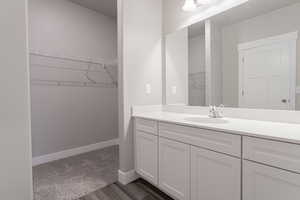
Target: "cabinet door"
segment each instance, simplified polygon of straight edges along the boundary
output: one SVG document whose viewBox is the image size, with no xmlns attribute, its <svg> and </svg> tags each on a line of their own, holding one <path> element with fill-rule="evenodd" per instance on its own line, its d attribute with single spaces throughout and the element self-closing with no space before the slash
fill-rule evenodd
<svg viewBox="0 0 300 200">
<path fill-rule="evenodd" d="M 150 134 L 145 133 L 140 131 L 136 131 L 135 142 L 135 158 L 136 172 L 144 178 L 153 184 L 156 185 L 158 184 L 158 137 Z"/>
<path fill-rule="evenodd" d="M 159 187 L 170 195 L 179 200 L 190 200 L 190 146 L 185 144 L 166 139 L 162 138 L 159 138 Z"/>
<path fill-rule="evenodd" d="M 298 174 L 275 168 L 266 166 L 259 164 L 253 163 L 249 161 L 243 161 L 243 200 L 294 200 L 299 199 L 300 195 L 300 175 Z"/>
<path fill-rule="evenodd" d="M 218 153 L 211 151 L 193 147 L 191 149 L 191 200 L 241 200 L 241 161 L 240 159 Z"/>
</svg>

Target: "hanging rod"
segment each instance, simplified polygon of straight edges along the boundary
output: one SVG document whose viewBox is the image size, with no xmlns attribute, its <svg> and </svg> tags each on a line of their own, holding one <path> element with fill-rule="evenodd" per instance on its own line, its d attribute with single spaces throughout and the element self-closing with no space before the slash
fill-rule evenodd
<svg viewBox="0 0 300 200">
<path fill-rule="evenodd" d="M 51 55 L 47 55 L 38 53 L 31 52 L 30 55 L 38 56 L 43 57 L 55 59 L 66 60 L 68 61 L 79 62 L 87 64 L 91 64 L 102 65 L 102 66 L 106 64 L 102 63 L 96 62 L 93 61 L 90 61 L 79 59 L 64 57 L 55 56 Z"/>
<path fill-rule="evenodd" d="M 83 69 L 77 69 L 70 67 L 60 67 L 48 65 L 40 64 L 31 64 L 30 63 L 31 67 L 38 68 L 51 68 L 61 70 L 76 71 L 86 72 L 88 70 L 90 72 L 104 72 L 100 70 Z M 106 67 L 104 66 L 102 66 L 105 71 L 106 71 Z"/>
<path fill-rule="evenodd" d="M 85 75 L 89 82 L 69 81 L 47 80 L 33 79 L 32 78 L 31 83 L 37 85 L 67 86 L 71 86 L 90 87 L 118 87 L 118 83 L 114 80 L 112 75 L 108 69 L 106 64 L 102 63 L 100 63 L 78 59 L 63 57 L 48 55 L 47 55 L 36 53 L 31 52 L 30 55 L 54 59 L 67 60 L 67 61 L 78 62 L 88 64 L 88 68 L 86 69 L 78 69 L 71 67 L 61 67 L 39 64 L 31 64 L 32 67 L 39 67 L 48 68 L 61 69 L 73 71 L 78 71 L 85 72 Z M 100 65 L 109 77 L 110 78 L 112 82 L 108 83 L 99 82 L 95 81 L 89 77 L 89 72 L 102 72 L 104 71 L 90 69 L 91 65 L 91 64 Z"/>
<path fill-rule="evenodd" d="M 86 69 L 76 69 L 69 67 L 59 67 L 47 65 L 37 64 L 31 64 L 31 68 L 46 68 L 62 70 L 74 71 L 85 72 L 85 77 L 86 75 L 87 79 L 91 81 L 91 83 L 98 83 L 98 82 L 93 80 L 89 77 L 89 73 L 92 72 L 104 72 L 100 70 L 92 70 L 88 68 Z M 108 84 L 114 84 L 117 88 L 117 81 L 114 80 L 113 76 L 107 68 L 105 64 L 103 67 L 103 68 L 105 72 L 111 80 L 111 83 Z"/>
<path fill-rule="evenodd" d="M 201 72 L 189 73 L 190 76 L 195 75 L 205 74 L 207 72 L 203 71 L 199 71 Z"/>
<path fill-rule="evenodd" d="M 62 81 L 52 80 L 48 80 L 32 79 L 31 82 L 32 85 L 40 85 L 57 86 L 63 86 L 80 87 L 89 87 L 106 88 L 115 88 L 116 86 L 115 84 L 111 83 L 103 83 L 99 82 L 95 83 L 89 82 L 71 81 Z"/>
<path fill-rule="evenodd" d="M 106 72 L 112 81 L 115 86 L 118 87 L 118 81 L 117 80 L 115 81 L 113 76 L 109 70 L 108 70 L 106 65 L 104 65 L 104 68 Z"/>
</svg>

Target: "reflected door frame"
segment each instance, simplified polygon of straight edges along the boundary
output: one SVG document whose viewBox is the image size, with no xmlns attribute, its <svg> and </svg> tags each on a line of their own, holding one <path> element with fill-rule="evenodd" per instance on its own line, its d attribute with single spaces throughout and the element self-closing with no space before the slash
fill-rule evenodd
<svg viewBox="0 0 300 200">
<path fill-rule="evenodd" d="M 244 95 L 243 77 L 244 71 L 244 55 L 245 51 L 250 50 L 248 49 L 256 48 L 279 43 L 285 43 L 289 45 L 290 51 L 290 55 L 291 61 L 289 73 L 289 80 L 290 84 L 289 91 L 290 94 L 289 99 L 288 109 L 291 110 L 295 110 L 296 98 L 296 49 L 298 34 L 298 32 L 292 32 L 290 33 L 289 33 L 273 37 L 266 38 L 255 41 L 244 43 L 239 44 L 238 46 L 239 60 L 239 92 L 238 90 L 239 98 L 239 107 L 243 107 L 244 105 L 243 101 Z"/>
</svg>

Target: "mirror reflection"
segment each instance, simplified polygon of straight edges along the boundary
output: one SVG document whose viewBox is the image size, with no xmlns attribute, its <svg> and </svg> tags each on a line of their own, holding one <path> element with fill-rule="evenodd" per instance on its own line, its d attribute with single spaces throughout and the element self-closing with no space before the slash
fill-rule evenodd
<svg viewBox="0 0 300 200">
<path fill-rule="evenodd" d="M 188 101 L 189 105 L 194 106 L 206 106 L 206 79 L 205 77 L 206 75 L 205 70 L 206 72 L 205 51 L 205 28 L 203 23 L 198 23 L 188 29 Z"/>
<path fill-rule="evenodd" d="M 206 20 L 177 31 L 166 36 L 166 104 L 187 104 L 193 106 L 224 105 L 228 107 L 267 109 L 300 110 L 300 65 L 298 61 L 300 57 L 299 48 L 298 31 L 300 27 L 300 3 L 296 1 L 289 1 L 276 0 L 272 1 L 253 1 L 232 9 Z"/>
</svg>

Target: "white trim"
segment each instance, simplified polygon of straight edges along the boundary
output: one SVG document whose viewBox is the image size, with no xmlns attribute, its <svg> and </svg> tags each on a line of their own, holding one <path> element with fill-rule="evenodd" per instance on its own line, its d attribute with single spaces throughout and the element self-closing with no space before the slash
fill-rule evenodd
<svg viewBox="0 0 300 200">
<path fill-rule="evenodd" d="M 42 164 L 43 164 L 57 160 L 81 154 L 93 151 L 107 147 L 117 145 L 119 144 L 119 139 L 115 139 L 111 140 L 98 143 L 80 147 L 72 149 L 65 150 L 63 151 L 45 155 L 33 158 L 32 165 L 35 166 Z"/>
<path fill-rule="evenodd" d="M 297 40 L 298 36 L 298 32 L 296 31 L 297 32 L 286 33 L 288 34 L 283 34 L 278 36 L 270 37 L 254 41 L 243 43 L 239 44 L 238 46 L 238 50 L 243 50 L 253 48 L 259 46 L 267 45 L 280 42 L 294 41 Z"/>
<path fill-rule="evenodd" d="M 205 62 L 205 72 L 206 70 L 205 77 L 205 105 L 207 105 L 207 106 L 212 104 L 212 86 L 211 82 L 212 72 L 212 28 L 211 21 L 209 20 L 205 20 Z"/>
<path fill-rule="evenodd" d="M 295 110 L 296 108 L 296 88 L 297 80 L 296 82 L 297 76 L 296 78 L 297 66 L 297 36 L 296 39 L 293 41 L 291 41 L 289 42 L 291 47 L 291 62 L 289 78 L 290 82 L 290 110 Z M 296 37 L 298 34 L 297 32 L 297 34 Z"/>
<path fill-rule="evenodd" d="M 138 174 L 134 171 L 136 170 L 127 171 L 129 172 L 124 172 L 121 170 L 119 170 L 118 173 L 118 180 L 121 184 L 126 185 L 130 183 L 139 178 Z"/>
<path fill-rule="evenodd" d="M 243 77 L 244 61 L 243 63 L 244 55 L 244 51 L 248 49 L 255 48 L 260 46 L 269 45 L 276 43 L 287 43 L 290 47 L 291 55 L 290 76 L 289 74 L 290 86 L 290 102 L 289 109 L 291 110 L 295 110 L 296 98 L 296 92 L 297 94 L 296 85 L 296 56 L 297 46 L 296 44 L 298 36 L 298 32 L 296 31 L 294 32 L 288 33 L 277 36 L 262 39 L 254 41 L 238 44 L 239 60 L 239 107 L 242 107 L 243 103 L 242 92 L 244 87 L 243 84 Z"/>
</svg>

